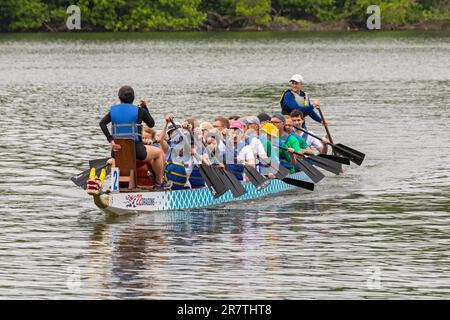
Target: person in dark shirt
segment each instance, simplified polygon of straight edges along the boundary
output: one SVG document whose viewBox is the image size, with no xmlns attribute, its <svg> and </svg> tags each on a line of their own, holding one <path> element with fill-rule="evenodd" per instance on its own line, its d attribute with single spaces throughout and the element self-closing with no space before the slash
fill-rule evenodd
<svg viewBox="0 0 450 320">
<path fill-rule="evenodd" d="M 146 146 L 142 140 L 142 121 L 149 127 L 153 127 L 155 123 L 146 107 L 140 107 L 132 104 L 135 98 L 133 89 L 129 86 L 122 86 L 119 91 L 120 104 L 112 105 L 109 111 L 100 122 L 99 124 L 108 141 L 111 145 L 113 151 L 119 151 L 122 147 L 114 142 L 114 138 L 130 138 L 135 139 L 136 159 L 149 163 L 153 168 L 156 178 L 155 188 L 162 187 L 160 188 L 170 187 L 165 181 L 163 171 L 164 170 L 165 156 L 161 149 L 151 146 Z M 110 133 L 107 126 L 111 122 L 113 133 Z"/>
</svg>

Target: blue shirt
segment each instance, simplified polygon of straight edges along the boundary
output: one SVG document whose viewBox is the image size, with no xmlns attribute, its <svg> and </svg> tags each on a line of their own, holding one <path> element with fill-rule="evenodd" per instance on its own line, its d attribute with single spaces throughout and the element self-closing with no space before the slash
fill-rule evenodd
<svg viewBox="0 0 450 320">
<path fill-rule="evenodd" d="M 292 111 L 293 110 L 297 110 L 301 111 L 304 115 L 308 115 L 314 120 L 317 122 L 321 122 L 321 117 L 314 111 L 314 107 L 311 103 L 310 99 L 308 98 L 307 106 L 305 106 L 299 105 L 295 99 L 294 94 L 290 91 L 289 91 L 284 95 L 284 99 L 283 101 L 286 106 Z M 300 96 L 305 97 L 305 93 L 302 91 L 300 91 Z"/>
</svg>

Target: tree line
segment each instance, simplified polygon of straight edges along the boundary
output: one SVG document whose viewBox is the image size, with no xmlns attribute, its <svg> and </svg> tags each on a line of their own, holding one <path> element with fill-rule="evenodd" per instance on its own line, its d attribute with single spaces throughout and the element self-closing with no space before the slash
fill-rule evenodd
<svg viewBox="0 0 450 320">
<path fill-rule="evenodd" d="M 382 25 L 394 28 L 411 24 L 440 21 L 450 25 L 450 0 L 128 0 L 0 0 L 0 31 L 5 32 L 36 31 L 66 31 L 67 8 L 74 4 L 80 8 L 82 30 L 87 31 L 169 31 L 261 28 L 266 29 L 277 29 L 338 23 L 353 28 L 364 28 L 369 15 L 365 10 L 371 5 L 378 5 L 381 10 Z"/>
</svg>

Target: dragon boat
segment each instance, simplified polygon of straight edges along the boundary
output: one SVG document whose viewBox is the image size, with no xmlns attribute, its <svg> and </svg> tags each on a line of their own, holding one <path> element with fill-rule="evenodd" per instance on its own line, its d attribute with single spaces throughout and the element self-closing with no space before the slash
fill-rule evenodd
<svg viewBox="0 0 450 320">
<path fill-rule="evenodd" d="M 88 192 L 92 195 L 97 207 L 106 213 L 110 214 L 121 215 L 133 213 L 158 211 L 191 209 L 209 207 L 225 203 L 253 199 L 275 194 L 288 190 L 297 188 L 292 185 L 276 179 L 270 179 L 270 183 L 264 188 L 259 190 L 249 182 L 244 182 L 243 185 L 247 192 L 243 195 L 239 197 L 234 197 L 230 191 L 217 198 L 215 198 L 207 187 L 192 189 L 153 191 L 135 191 L 131 192 L 123 191 L 119 192 L 103 191 L 100 183 L 96 180 L 89 180 Z M 289 175 L 288 177 L 297 180 L 310 181 L 303 171 Z"/>
</svg>

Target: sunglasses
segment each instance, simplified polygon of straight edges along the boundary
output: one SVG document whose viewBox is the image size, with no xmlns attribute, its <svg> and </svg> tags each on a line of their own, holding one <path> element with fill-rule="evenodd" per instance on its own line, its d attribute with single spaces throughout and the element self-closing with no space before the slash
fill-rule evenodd
<svg viewBox="0 0 450 320">
<path fill-rule="evenodd" d="M 272 124 L 279 124 L 283 122 L 280 121 L 271 121 Z"/>
</svg>

